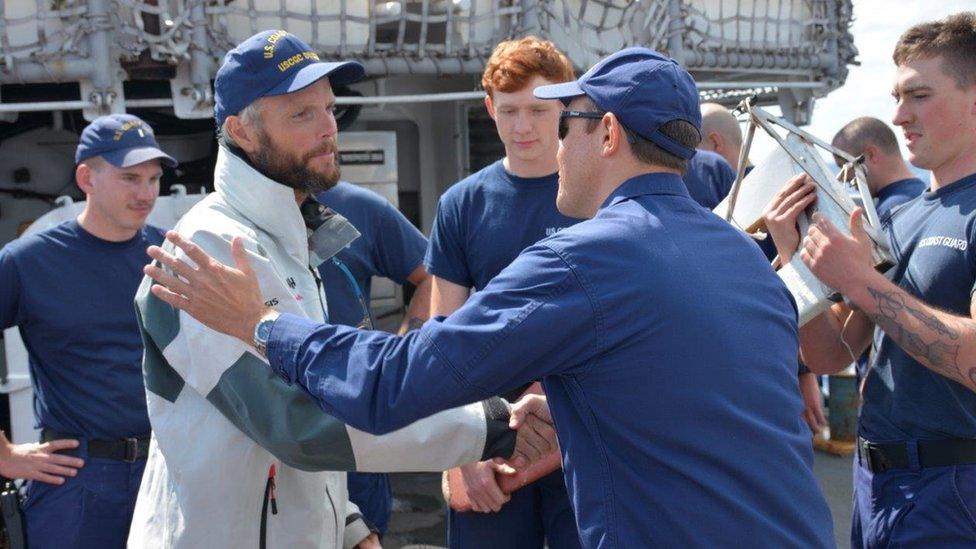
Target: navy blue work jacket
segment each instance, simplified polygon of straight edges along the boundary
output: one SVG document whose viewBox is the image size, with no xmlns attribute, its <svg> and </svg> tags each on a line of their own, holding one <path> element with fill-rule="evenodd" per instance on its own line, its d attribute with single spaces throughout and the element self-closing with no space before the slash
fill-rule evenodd
<svg viewBox="0 0 976 549">
<path fill-rule="evenodd" d="M 656 546 L 832 547 L 831 516 L 813 474 L 809 431 L 802 424 L 796 374 L 797 326 L 794 302 L 753 242 L 691 199 L 677 174 L 647 174 L 625 181 L 606 201 L 595 217 L 532 245 L 452 316 L 436 318 L 404 337 L 312 322 L 285 314 L 274 324 L 268 347 L 269 362 L 281 377 L 304 386 L 324 411 L 357 428 L 376 433 L 389 432 L 445 408 L 473 402 L 541 377 L 556 425 L 566 478 L 583 545 L 589 548 Z"/>
</svg>

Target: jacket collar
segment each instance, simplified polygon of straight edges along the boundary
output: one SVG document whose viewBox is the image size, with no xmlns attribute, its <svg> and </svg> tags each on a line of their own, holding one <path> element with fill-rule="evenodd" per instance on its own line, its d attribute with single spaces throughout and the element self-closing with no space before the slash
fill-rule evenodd
<svg viewBox="0 0 976 549">
<path fill-rule="evenodd" d="M 607 198 L 601 207 L 602 209 L 630 198 L 643 195 L 674 195 L 691 198 L 681 176 L 671 173 L 647 173 L 628 179 L 615 189 Z"/>
<path fill-rule="evenodd" d="M 215 190 L 226 203 L 262 231 L 278 240 L 287 253 L 307 265 L 309 260 L 307 231 L 292 188 L 271 180 L 256 170 L 247 161 L 220 145 L 215 168 Z"/>
</svg>

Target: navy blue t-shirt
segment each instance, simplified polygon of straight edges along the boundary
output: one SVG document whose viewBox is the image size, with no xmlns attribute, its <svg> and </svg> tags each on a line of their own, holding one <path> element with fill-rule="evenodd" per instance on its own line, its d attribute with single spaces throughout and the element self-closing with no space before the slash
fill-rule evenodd
<svg viewBox="0 0 976 549">
<path fill-rule="evenodd" d="M 880 221 L 883 227 L 890 221 L 893 209 L 917 197 L 928 187 L 923 181 L 917 178 L 909 178 L 896 181 L 882 188 L 875 197 L 875 207 Z M 867 369 L 870 354 L 866 350 L 858 360 L 856 368 L 858 380 L 862 379 Z"/>
<path fill-rule="evenodd" d="M 123 242 L 104 241 L 85 231 L 75 219 L 48 230 L 10 242 L 0 253 L 0 328 L 18 327 L 28 352 L 33 391 L 36 426 L 57 432 L 94 439 L 109 440 L 147 434 L 150 430 L 141 366 L 143 350 L 133 303 L 134 296 L 143 276 L 142 269 L 151 260 L 146 253 L 147 246 L 161 243 L 165 237 L 160 229 L 147 226 L 131 239 Z"/>
<path fill-rule="evenodd" d="M 692 198 L 702 206 L 708 209 L 713 209 L 728 195 L 734 182 L 736 174 L 728 162 L 718 154 L 710 151 L 699 150 L 688 162 L 686 172 L 682 178 Z"/>
<path fill-rule="evenodd" d="M 336 255 L 318 267 L 327 298 L 330 322 L 355 327 L 361 324 L 369 310 L 372 276 L 379 276 L 388 278 L 399 284 L 405 284 L 410 274 L 422 264 L 428 241 L 387 199 L 371 191 L 341 180 L 333 189 L 316 194 L 316 200 L 347 218 L 362 235 Z M 348 473 L 349 498 L 358 506 L 365 517 L 382 533 L 386 531 L 391 513 L 392 497 L 388 474 Z"/>
<path fill-rule="evenodd" d="M 897 262 L 892 278 L 893 282 L 928 305 L 969 318 L 976 273 L 976 173 L 933 192 L 926 192 L 893 211 L 888 227 L 891 250 Z M 917 362 L 881 331 L 875 329 L 873 366 L 867 376 L 859 425 L 860 435 L 875 442 L 913 439 L 976 438 L 976 393 L 958 383 L 936 373 Z"/>
<path fill-rule="evenodd" d="M 366 313 L 358 297 L 360 291 L 367 311 L 370 303 L 371 277 L 378 276 L 388 278 L 399 284 L 405 284 L 410 274 L 423 263 L 428 240 L 389 201 L 376 193 L 347 182 L 339 182 L 334 188 L 316 195 L 316 200 L 347 218 L 362 235 L 337 254 L 340 265 L 329 259 L 318 268 L 328 302 L 329 322 L 357 327 L 363 320 Z"/>
<path fill-rule="evenodd" d="M 882 188 L 875 197 L 875 206 L 881 223 L 884 224 L 890 219 L 892 212 L 896 207 L 919 196 L 927 189 L 928 185 L 918 178 L 909 178 L 896 181 Z"/>
<path fill-rule="evenodd" d="M 522 178 L 509 173 L 499 160 L 454 185 L 443 194 L 439 202 L 426 257 L 427 270 L 432 274 L 459 285 L 480 290 L 493 278 L 513 261 L 525 248 L 580 221 L 559 213 L 556 207 L 558 184 L 558 174 L 535 178 Z"/>
</svg>

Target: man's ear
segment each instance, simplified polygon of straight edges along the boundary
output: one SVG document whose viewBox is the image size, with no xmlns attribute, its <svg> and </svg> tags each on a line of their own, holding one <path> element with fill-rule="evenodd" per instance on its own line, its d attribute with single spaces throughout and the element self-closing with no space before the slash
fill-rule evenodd
<svg viewBox="0 0 976 549">
<path fill-rule="evenodd" d="M 94 189 L 94 186 L 92 182 L 92 167 L 85 163 L 82 163 L 77 165 L 75 173 L 75 181 L 80 190 L 87 195 L 91 193 Z"/>
<path fill-rule="evenodd" d="M 496 120 L 496 115 L 494 106 L 492 98 L 490 94 L 486 94 L 484 101 L 485 107 L 488 113 L 492 120 Z"/>
<path fill-rule="evenodd" d="M 706 140 L 710 143 L 710 150 L 719 154 L 721 154 L 724 149 L 725 145 L 725 141 L 723 136 L 716 132 L 711 132 L 706 136 Z"/>
<path fill-rule="evenodd" d="M 229 135 L 237 145 L 247 153 L 251 154 L 257 151 L 260 145 L 257 132 L 251 126 L 244 124 L 240 117 L 235 115 L 227 116 L 225 123 L 225 127 Z"/>
<path fill-rule="evenodd" d="M 608 113 L 601 119 L 599 127 L 605 134 L 603 138 L 603 149 L 600 153 L 606 157 L 612 156 L 621 151 L 624 146 L 623 144 L 627 139 L 626 130 L 613 113 Z"/>
<path fill-rule="evenodd" d="M 877 146 L 869 143 L 865 145 L 864 149 L 862 154 L 864 155 L 866 163 L 870 165 L 875 164 L 879 159 L 879 150 Z"/>
</svg>

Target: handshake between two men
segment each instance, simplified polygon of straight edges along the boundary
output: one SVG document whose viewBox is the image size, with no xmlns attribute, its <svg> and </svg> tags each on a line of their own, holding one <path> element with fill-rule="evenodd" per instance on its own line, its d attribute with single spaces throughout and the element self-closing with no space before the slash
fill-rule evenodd
<svg viewBox="0 0 976 549">
<path fill-rule="evenodd" d="M 166 236 L 167 240 L 184 253 L 192 264 L 182 260 L 158 246 L 151 246 L 147 253 L 158 262 L 146 266 L 143 271 L 157 283 L 151 289 L 153 295 L 172 306 L 185 312 L 210 329 L 234 337 L 264 353 L 267 342 L 257 342 L 263 327 L 276 319 L 280 314 L 265 303 L 256 274 L 240 237 L 234 239 L 231 247 L 235 267 L 228 266 L 213 258 L 198 246 L 175 231 L 169 231 Z M 509 427 L 517 431 L 513 454 L 507 459 L 495 458 L 499 473 L 513 476 L 558 451 L 554 426 L 545 397 L 534 394 L 526 394 L 513 404 L 510 411 Z"/>
</svg>

